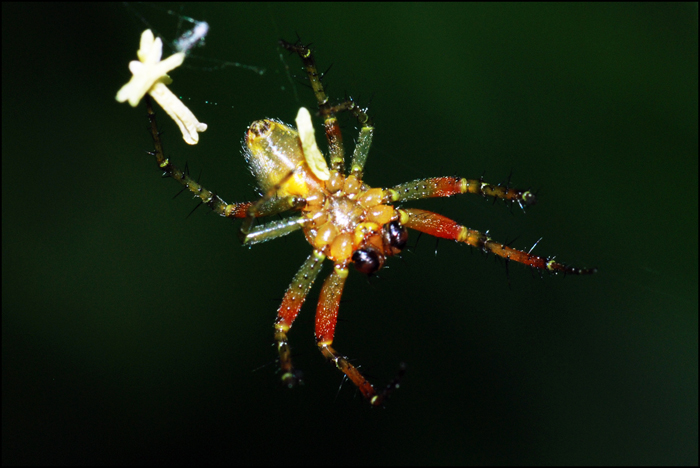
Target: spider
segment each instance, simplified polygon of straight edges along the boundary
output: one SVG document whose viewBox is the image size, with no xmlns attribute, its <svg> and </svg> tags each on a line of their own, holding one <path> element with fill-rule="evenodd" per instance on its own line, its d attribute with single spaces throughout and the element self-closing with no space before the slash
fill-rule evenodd
<svg viewBox="0 0 700 468">
<path fill-rule="evenodd" d="M 328 146 L 330 166 L 317 147 L 309 112 L 302 107 L 297 117 L 297 128 L 273 119 L 257 120 L 250 125 L 245 136 L 244 157 L 258 183 L 262 197 L 255 201 L 229 204 L 191 178 L 188 173 L 177 168 L 165 156 L 150 99 L 145 98 L 155 150 L 151 152 L 163 174 L 176 180 L 220 216 L 243 219 L 240 234 L 243 245 L 250 246 L 301 230 L 313 250 L 291 281 L 279 307 L 274 325 L 274 339 L 278 352 L 282 383 L 291 388 L 300 382 L 299 373 L 292 364 L 288 334 L 326 258 L 333 263 L 333 270 L 323 283 L 318 302 L 315 323 L 315 339 L 320 352 L 344 374 L 373 406 L 381 405 L 398 386 L 405 369 L 403 365 L 394 379 L 383 389 L 376 389 L 349 360 L 332 346 L 342 292 L 351 265 L 364 275 L 372 275 L 383 267 L 388 257 L 400 254 L 407 245 L 408 229 L 459 242 L 542 271 L 579 275 L 596 273 L 596 269 L 576 268 L 495 242 L 486 234 L 468 228 L 442 215 L 429 211 L 397 206 L 412 200 L 469 193 L 515 202 L 523 208 L 534 204 L 537 197 L 530 191 L 489 184 L 480 179 L 441 177 L 416 180 L 388 188 L 373 188 L 363 182 L 363 173 L 374 131 L 374 125 L 366 110 L 362 109 L 350 98 L 336 106 L 330 104 L 317 69 L 312 49 L 298 42 L 294 44 L 281 40 L 279 46 L 300 56 L 318 105 L 318 114 L 323 120 Z M 345 172 L 345 155 L 341 132 L 336 114 L 348 111 L 358 121 L 360 128 L 349 171 Z M 293 216 L 256 225 L 255 219 L 294 211 Z"/>
</svg>

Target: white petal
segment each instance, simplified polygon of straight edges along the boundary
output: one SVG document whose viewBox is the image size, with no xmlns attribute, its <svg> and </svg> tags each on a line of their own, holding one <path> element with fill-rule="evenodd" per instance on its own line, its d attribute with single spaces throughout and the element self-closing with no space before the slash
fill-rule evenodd
<svg viewBox="0 0 700 468">
<path fill-rule="evenodd" d="M 193 145 L 198 143 L 199 139 L 198 132 L 203 132 L 207 129 L 207 125 L 198 121 L 192 112 L 187 108 L 183 102 L 179 99 L 162 83 L 157 83 L 151 89 L 149 93 L 177 124 L 183 134 L 183 138 L 188 144 Z"/>
</svg>

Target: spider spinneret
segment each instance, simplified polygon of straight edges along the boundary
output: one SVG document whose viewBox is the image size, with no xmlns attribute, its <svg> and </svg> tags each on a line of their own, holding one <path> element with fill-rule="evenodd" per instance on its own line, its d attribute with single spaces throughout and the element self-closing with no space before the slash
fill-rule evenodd
<svg viewBox="0 0 700 468">
<path fill-rule="evenodd" d="M 470 193 L 513 201 L 522 206 L 534 205 L 536 198 L 532 192 L 486 183 L 482 180 L 448 177 L 421 179 L 385 189 L 371 187 L 363 182 L 363 173 L 374 131 L 372 120 L 352 99 L 335 106 L 330 105 L 317 70 L 312 51 L 307 46 L 280 41 L 282 47 L 300 56 L 318 104 L 319 115 L 323 118 L 329 153 L 329 166 L 316 144 L 309 112 L 302 107 L 297 117 L 297 129 L 276 120 L 266 119 L 253 122 L 246 131 L 244 156 L 264 195 L 257 201 L 228 204 L 195 181 L 165 158 L 150 101 L 146 100 L 155 147 L 154 155 L 164 175 L 174 178 L 221 216 L 244 219 L 240 233 L 243 245 L 251 245 L 283 236 L 301 229 L 313 250 L 294 277 L 280 305 L 274 327 L 274 339 L 278 350 L 282 381 L 291 388 L 301 380 L 293 366 L 287 335 L 326 259 L 333 261 L 333 270 L 322 286 L 316 312 L 315 331 L 316 341 L 321 353 L 346 375 L 372 405 L 381 405 L 398 384 L 405 368 L 402 364 L 397 377 L 379 392 L 347 358 L 332 347 L 340 301 L 350 264 L 363 274 L 373 274 L 383 267 L 388 257 L 399 254 L 406 247 L 409 228 L 438 237 L 465 243 L 489 253 L 541 270 L 579 275 L 595 273 L 596 269 L 578 269 L 495 242 L 487 235 L 463 226 L 444 216 L 425 210 L 394 207 L 399 203 L 419 199 Z M 361 126 L 349 171 L 345 174 L 345 156 L 341 133 L 336 114 L 343 111 L 351 112 Z M 257 218 L 278 214 L 287 211 L 298 212 L 296 216 L 254 225 Z"/>
</svg>

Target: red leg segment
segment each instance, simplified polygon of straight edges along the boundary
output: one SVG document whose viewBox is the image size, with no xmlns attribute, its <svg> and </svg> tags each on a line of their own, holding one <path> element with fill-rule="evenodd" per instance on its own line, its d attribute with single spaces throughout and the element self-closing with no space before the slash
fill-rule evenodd
<svg viewBox="0 0 700 468">
<path fill-rule="evenodd" d="M 358 369 L 349 362 L 347 357 L 340 354 L 331 346 L 333 339 L 337 318 L 338 310 L 344 284 L 348 274 L 347 268 L 336 264 L 334 271 L 326 280 L 321 291 L 317 309 L 315 330 L 317 344 L 324 357 L 334 363 L 338 369 L 346 375 L 360 391 L 365 398 L 374 406 L 381 405 L 391 392 L 398 387 L 399 380 L 403 373 L 403 367 L 399 374 L 387 387 L 383 392 L 377 393 L 372 384 L 360 373 Z"/>
<path fill-rule="evenodd" d="M 491 252 L 503 258 L 527 265 L 539 269 L 570 274 L 590 274 L 595 273 L 597 269 L 579 269 L 556 262 L 552 260 L 521 251 L 493 241 L 490 237 L 478 231 L 467 228 L 446 217 L 433 212 L 417 209 L 407 209 L 403 210 L 408 214 L 408 222 L 404 223 L 406 227 L 438 237 L 462 242 L 487 252 Z"/>
<path fill-rule="evenodd" d="M 470 193 L 515 201 L 525 206 L 532 205 L 536 202 L 536 197 L 532 192 L 510 188 L 504 186 L 488 184 L 482 180 L 468 179 L 456 177 L 439 177 L 437 178 L 422 179 L 398 185 L 392 188 L 393 192 L 392 201 L 396 202 L 437 197 L 448 197 L 459 194 Z"/>
<path fill-rule="evenodd" d="M 280 358 L 280 368 L 282 372 L 282 380 L 285 385 L 292 387 L 298 383 L 299 379 L 293 367 L 291 359 L 291 352 L 287 337 L 287 333 L 291 327 L 305 301 L 306 297 L 321 269 L 325 256 L 315 249 L 296 274 L 287 290 L 280 306 L 274 328 L 275 332 L 274 336 Z"/>
</svg>

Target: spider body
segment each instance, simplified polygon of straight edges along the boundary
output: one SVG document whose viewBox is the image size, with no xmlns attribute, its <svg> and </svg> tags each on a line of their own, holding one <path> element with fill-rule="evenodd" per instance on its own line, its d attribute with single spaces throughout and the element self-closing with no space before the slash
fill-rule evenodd
<svg viewBox="0 0 700 468">
<path fill-rule="evenodd" d="M 299 110 L 296 129 L 279 121 L 268 119 L 255 121 L 248 128 L 245 139 L 244 156 L 264 195 L 257 201 L 228 204 L 175 167 L 164 155 L 153 112 L 147 101 L 155 147 L 153 154 L 164 174 L 177 180 L 220 215 L 231 218 L 244 218 L 240 234 L 244 245 L 252 245 L 302 230 L 313 251 L 294 277 L 280 305 L 274 327 L 274 338 L 278 350 L 282 381 L 290 388 L 299 382 L 299 376 L 293 366 L 287 335 L 326 259 L 333 263 L 333 269 L 322 286 L 316 312 L 315 335 L 320 352 L 349 378 L 372 405 L 380 405 L 397 386 L 403 370 L 380 392 L 346 358 L 332 347 L 341 296 L 350 264 L 363 274 L 372 274 L 383 267 L 388 257 L 399 254 L 406 246 L 409 229 L 468 244 L 485 252 L 541 270 L 580 275 L 594 273 L 596 269 L 578 269 L 495 242 L 486 234 L 468 228 L 439 214 L 423 210 L 397 207 L 400 203 L 417 199 L 472 193 L 516 202 L 522 207 L 535 204 L 535 196 L 530 191 L 489 184 L 480 179 L 441 177 L 417 180 L 389 188 L 373 188 L 363 182 L 363 172 L 374 130 L 371 118 L 351 100 L 336 106 L 330 105 L 316 68 L 312 52 L 307 46 L 279 41 L 282 47 L 299 55 L 303 62 L 322 117 L 328 142 L 330 166 L 317 148 L 309 113 L 304 107 Z M 344 149 L 336 112 L 349 111 L 361 126 L 349 170 L 346 174 Z M 292 216 L 256 225 L 256 219 L 291 211 Z"/>
<path fill-rule="evenodd" d="M 372 250 L 374 257 L 393 255 L 400 252 L 383 226 L 399 219 L 399 211 L 387 204 L 388 200 L 382 189 L 369 187 L 352 175 L 347 177 L 339 173 L 334 173 L 334 177 L 325 181 L 318 178 L 310 168 L 304 156 L 297 130 L 275 120 L 262 120 L 252 123 L 246 135 L 246 159 L 263 190 L 275 189 L 275 198 L 288 197 L 300 197 L 305 201 L 300 208 L 305 218 L 311 220 L 302 227 L 307 240 L 312 247 L 322 253 L 331 261 L 341 264 L 351 261 L 354 255 L 361 261 L 370 254 L 356 254 L 363 250 Z"/>
</svg>

